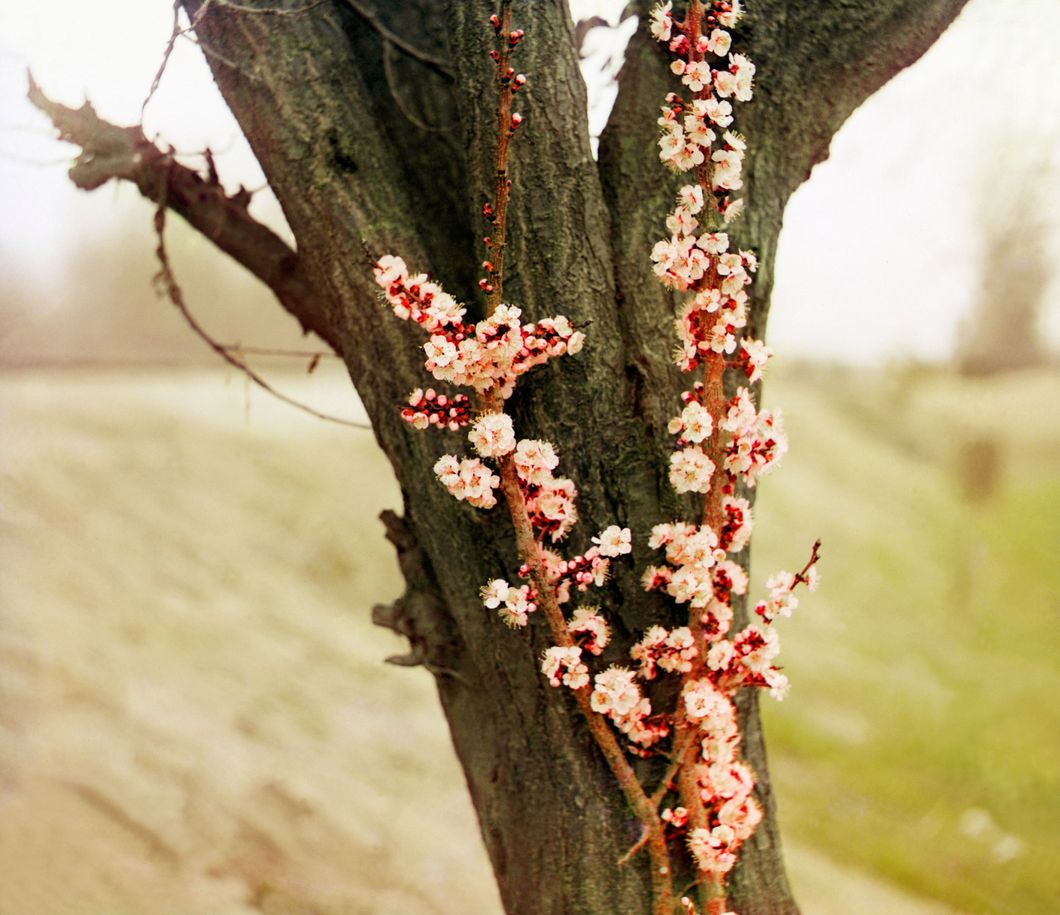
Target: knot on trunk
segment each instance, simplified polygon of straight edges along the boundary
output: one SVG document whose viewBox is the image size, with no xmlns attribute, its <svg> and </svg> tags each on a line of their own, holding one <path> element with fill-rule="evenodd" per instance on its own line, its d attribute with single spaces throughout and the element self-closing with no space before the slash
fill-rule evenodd
<svg viewBox="0 0 1060 915">
<path fill-rule="evenodd" d="M 386 529 L 386 536 L 396 549 L 400 568 L 406 582 L 406 591 L 392 603 L 373 606 L 372 622 L 406 637 L 409 642 L 409 653 L 387 657 L 385 662 L 400 666 L 422 666 L 437 677 L 445 677 L 466 682 L 459 670 L 463 649 L 455 623 L 442 597 L 425 551 L 421 548 L 405 518 L 390 510 L 386 510 L 379 515 Z"/>
</svg>

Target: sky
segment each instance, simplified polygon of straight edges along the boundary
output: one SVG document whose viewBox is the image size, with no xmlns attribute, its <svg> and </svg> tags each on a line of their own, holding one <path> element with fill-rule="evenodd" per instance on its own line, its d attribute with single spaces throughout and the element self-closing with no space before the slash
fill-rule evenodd
<svg viewBox="0 0 1060 915">
<path fill-rule="evenodd" d="M 858 110 L 835 137 L 829 157 L 791 199 L 780 244 L 769 342 L 779 354 L 821 357 L 860 365 L 910 359 L 945 360 L 974 300 L 984 266 L 984 221 L 990 219 L 990 194 L 1004 195 L 1011 182 L 1033 180 L 1041 212 L 1027 216 L 1040 223 L 1052 261 L 1060 261 L 1060 82 L 1060 4 L 1052 0 L 972 0 L 955 24 L 917 64 L 900 74 Z M 27 67 L 51 96 L 72 105 L 89 98 L 102 116 L 121 124 L 136 123 L 171 28 L 172 7 L 166 0 L 109 0 L 105 8 L 75 0 L 38 0 L 33 4 L 4 4 L 0 18 L 0 271 L 45 291 L 63 272 L 79 237 L 97 232 L 137 203 L 134 189 L 110 187 L 88 194 L 76 191 L 64 177 L 71 150 L 55 141 L 47 123 L 24 100 Z M 264 186 L 260 169 L 214 86 L 199 50 L 189 41 L 180 41 L 144 118 L 146 132 L 190 153 L 211 146 L 227 185 Z M 586 66 L 593 125 L 598 130 L 612 101 L 615 63 L 601 65 L 628 37 L 630 22 L 611 32 L 600 30 L 590 36 Z M 1060 282 L 1054 277 L 1048 296 L 1046 333 L 1060 348 Z M 622 2 L 573 0 L 575 15 L 600 14 L 617 24 Z M 266 189 L 255 196 L 252 213 L 286 233 L 275 201 Z"/>
</svg>

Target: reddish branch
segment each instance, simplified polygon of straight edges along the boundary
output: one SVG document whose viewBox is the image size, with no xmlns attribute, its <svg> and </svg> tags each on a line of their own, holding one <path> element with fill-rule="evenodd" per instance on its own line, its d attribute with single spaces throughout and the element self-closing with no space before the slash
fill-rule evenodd
<svg viewBox="0 0 1060 915">
<path fill-rule="evenodd" d="M 689 764 L 697 736 L 697 726 L 687 719 L 679 702 L 674 725 L 673 756 L 667 776 L 655 793 L 664 797 L 669 788 L 674 787 L 688 812 L 690 828 L 710 829 L 709 819 L 700 799 L 700 788 L 694 767 Z M 723 488 L 728 475 L 723 472 L 724 451 L 723 438 L 719 429 L 702 447 L 716 469 L 703 502 L 702 524 L 712 530 L 720 530 L 723 517 Z M 726 401 L 724 383 L 726 364 L 724 355 L 711 352 L 705 361 L 703 383 L 703 405 L 712 417 L 719 418 L 725 415 Z M 708 673 L 706 666 L 709 645 L 703 622 L 706 615 L 702 610 L 690 609 L 688 623 L 698 650 L 691 669 L 684 677 L 684 684 L 691 683 Z M 688 38 L 688 62 L 703 60 L 704 54 L 697 49 L 697 40 L 701 33 L 704 9 L 699 0 L 690 0 L 684 21 L 675 24 Z M 725 907 L 724 877 L 718 875 L 698 882 L 700 902 L 708 915 L 720 915 Z M 702 187 L 705 208 L 704 223 L 717 221 L 720 215 L 713 191 L 711 159 L 694 168 L 697 182 Z M 707 274 L 706 284 L 712 286 L 718 278 L 713 262 Z M 694 96 L 704 100 L 712 95 L 712 88 L 705 87 Z"/>
<path fill-rule="evenodd" d="M 638 848 L 647 845 L 650 861 L 654 915 L 672 915 L 674 908 L 671 861 L 657 804 L 649 798 L 609 723 L 591 708 L 592 687 L 587 685 L 572 691 L 593 736 L 631 809 L 642 825 L 642 837 L 623 859 L 631 858 Z M 511 184 L 508 172 L 508 154 L 511 137 L 518 125 L 512 114 L 512 96 L 516 87 L 514 72 L 510 65 L 511 53 L 522 37 L 521 31 L 511 31 L 511 0 L 502 0 L 499 16 L 494 21 L 498 39 L 497 48 L 493 55 L 497 69 L 498 91 L 498 141 L 495 164 L 495 196 L 492 206 L 493 229 L 488 244 L 487 278 L 484 284 L 487 294 L 487 314 L 491 315 L 503 300 L 504 254 L 506 243 L 506 220 Z M 555 588 L 542 562 L 540 545 L 536 539 L 512 453 L 498 458 L 502 490 L 512 519 L 519 556 L 529 569 L 539 603 L 556 645 L 569 648 L 575 644 L 556 596 Z M 503 410 L 503 401 L 494 395 L 480 398 L 480 407 L 484 412 Z"/>
<path fill-rule="evenodd" d="M 312 331 L 338 352 L 339 338 L 329 326 L 323 302 L 301 264 L 298 254 L 270 229 L 253 219 L 247 209 L 251 195 L 242 188 L 229 197 L 211 169 L 206 177 L 174 160 L 173 150 L 163 150 L 146 138 L 140 126 L 119 127 L 99 117 L 89 102 L 76 109 L 54 102 L 44 94 L 30 75 L 28 100 L 49 117 L 62 139 L 82 148 L 68 174 L 77 187 L 92 191 L 114 178 L 134 183 L 142 195 L 157 204 L 163 203 L 266 284 L 306 332 Z"/>
<path fill-rule="evenodd" d="M 502 0 L 497 30 L 498 42 L 495 58 L 498 84 L 498 143 L 496 152 L 495 187 L 493 206 L 494 227 L 488 242 L 489 268 L 491 286 L 487 286 L 488 292 L 488 314 L 492 313 L 502 301 L 504 276 L 504 265 L 506 242 L 506 220 L 511 184 L 508 172 L 508 149 L 514 129 L 511 109 L 512 105 L 513 85 L 510 63 L 511 53 L 518 39 L 514 43 L 510 37 L 511 0 Z"/>
</svg>

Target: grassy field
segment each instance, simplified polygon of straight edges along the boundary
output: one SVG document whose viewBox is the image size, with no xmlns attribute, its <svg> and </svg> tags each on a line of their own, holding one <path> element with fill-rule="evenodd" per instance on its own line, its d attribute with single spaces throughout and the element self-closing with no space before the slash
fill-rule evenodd
<svg viewBox="0 0 1060 915">
<path fill-rule="evenodd" d="M 1060 385 L 1047 375 L 1023 375 L 985 382 L 911 374 L 887 379 L 827 378 L 778 380 L 769 393 L 784 404 L 794 446 L 789 463 L 763 492 L 755 557 L 760 575 L 775 563 L 792 566 L 792 533 L 819 534 L 826 544 L 822 588 L 786 628 L 785 659 L 794 687 L 790 702 L 769 709 L 768 723 L 786 833 L 926 895 L 973 912 L 1045 913 L 1059 911 L 1060 729 L 1057 662 L 1060 571 L 1055 556 L 1060 540 L 1060 417 L 1055 410 Z"/>
<path fill-rule="evenodd" d="M 389 915 L 401 912 L 495 914 L 500 908 L 428 674 L 381 664 L 401 641 L 368 623 L 369 607 L 399 591 L 396 567 L 375 516 L 398 499 L 395 485 L 370 436 L 306 419 L 212 372 L 21 374 L 0 375 L 0 914 L 5 915 Z M 926 374 L 853 377 L 814 372 L 771 379 L 768 396 L 784 407 L 794 447 L 785 467 L 762 487 L 753 581 L 800 561 L 814 536 L 825 539 L 822 589 L 784 624 L 785 661 L 795 687 L 787 702 L 768 708 L 767 725 L 793 879 L 807 914 L 985 912 L 1046 913 L 1058 910 L 1057 566 L 1060 420 L 1054 412 L 1060 381 L 1039 373 L 979 383 Z M 330 408 L 356 411 L 343 387 L 321 383 L 303 393 Z"/>
</svg>

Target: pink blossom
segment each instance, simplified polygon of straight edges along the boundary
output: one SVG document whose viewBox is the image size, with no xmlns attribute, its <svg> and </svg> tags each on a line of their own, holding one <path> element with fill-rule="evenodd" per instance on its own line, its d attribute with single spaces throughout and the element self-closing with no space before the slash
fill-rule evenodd
<svg viewBox="0 0 1060 915">
<path fill-rule="evenodd" d="M 610 631 L 605 620 L 596 607 L 580 607 L 575 610 L 571 619 L 567 624 L 567 629 L 581 644 L 584 649 L 594 655 L 600 655 L 610 640 Z"/>
<path fill-rule="evenodd" d="M 746 359 L 746 372 L 749 382 L 753 383 L 761 379 L 765 366 L 774 352 L 762 341 L 744 337 L 740 345 Z"/>
<path fill-rule="evenodd" d="M 694 829 L 688 836 L 688 846 L 699 869 L 714 874 L 726 874 L 736 864 L 736 856 L 731 847 L 735 841 L 735 836 L 730 828 L 718 825 L 711 831 L 701 828 Z"/>
<path fill-rule="evenodd" d="M 742 155 L 736 150 L 721 149 L 714 152 L 711 157 L 714 164 L 712 175 L 712 185 L 715 190 L 739 190 L 742 186 L 741 174 L 742 164 Z"/>
<path fill-rule="evenodd" d="M 483 457 L 498 458 L 511 452 L 517 446 L 511 417 L 504 413 L 492 412 L 481 415 L 469 432 L 469 439 L 478 454 Z"/>
<path fill-rule="evenodd" d="M 703 209 L 704 203 L 704 199 L 703 188 L 697 184 L 695 185 L 686 185 L 681 188 L 678 193 L 677 198 L 678 205 L 694 215 L 699 213 Z"/>
<path fill-rule="evenodd" d="M 723 253 L 727 250 L 729 243 L 729 239 L 727 234 L 723 232 L 713 232 L 711 233 L 705 233 L 699 237 L 697 244 L 706 251 L 711 254 L 719 254 Z"/>
<path fill-rule="evenodd" d="M 527 625 L 529 613 L 536 611 L 538 605 L 531 599 L 531 590 L 527 584 L 519 588 L 510 588 L 506 596 L 503 606 L 498 607 L 498 613 L 504 623 L 513 628 L 523 627 Z"/>
<path fill-rule="evenodd" d="M 710 84 L 711 80 L 710 66 L 704 61 L 694 61 L 687 64 L 684 70 L 682 81 L 693 92 L 700 92 L 705 86 Z"/>
<path fill-rule="evenodd" d="M 575 646 L 567 647 L 556 646 L 548 649 L 544 652 L 541 669 L 553 687 L 558 687 L 562 684 L 576 690 L 588 685 L 589 681 L 589 670 L 581 660 L 581 649 Z"/>
<path fill-rule="evenodd" d="M 743 13 L 741 0 L 730 0 L 728 5 L 730 9 L 720 11 L 716 14 L 719 24 L 726 28 L 734 28 L 742 17 Z"/>
<path fill-rule="evenodd" d="M 591 697 L 591 707 L 595 712 L 619 717 L 626 715 L 633 711 L 641 700 L 640 690 L 635 681 L 635 672 L 626 668 L 613 666 L 594 677 L 594 690 Z"/>
<path fill-rule="evenodd" d="M 592 537 L 592 543 L 599 545 L 600 555 L 607 557 L 615 557 L 631 553 L 632 548 L 631 543 L 631 531 L 627 528 L 619 528 L 616 524 L 604 529 L 597 537 Z"/>
<path fill-rule="evenodd" d="M 713 87 L 716 94 L 722 98 L 728 98 L 734 95 L 737 86 L 736 77 L 733 73 L 728 70 L 719 70 L 714 72 Z"/>
<path fill-rule="evenodd" d="M 672 0 L 666 2 L 656 7 L 651 11 L 650 22 L 650 30 L 653 37 L 659 42 L 669 42 L 671 37 L 672 24 Z"/>
<path fill-rule="evenodd" d="M 524 482 L 535 485 L 542 485 L 551 479 L 551 472 L 558 464 L 558 457 L 552 444 L 545 441 L 524 439 L 519 441 L 515 450 L 514 462 L 518 475 Z"/>
<path fill-rule="evenodd" d="M 707 49 L 716 56 L 723 57 L 728 54 L 731 46 L 731 37 L 730 33 L 721 29 L 714 29 L 709 35 Z"/>
<path fill-rule="evenodd" d="M 672 434 L 680 434 L 679 442 L 701 443 L 712 434 L 714 426 L 712 417 L 708 410 L 697 401 L 691 401 L 684 408 L 680 416 L 674 418 L 669 422 L 668 431 Z"/>
<path fill-rule="evenodd" d="M 678 493 L 691 492 L 707 493 L 716 466 L 699 447 L 687 447 L 671 455 L 670 482 Z"/>
<path fill-rule="evenodd" d="M 701 729 L 707 732 L 732 734 L 736 732 L 735 710 L 730 700 L 720 692 L 708 678 L 702 678 L 686 685 L 683 694 L 686 713 L 690 720 L 697 723 Z"/>
<path fill-rule="evenodd" d="M 729 126 L 733 121 L 731 104 L 727 101 L 720 101 L 713 96 L 703 101 L 703 115 L 708 118 L 715 124 L 720 127 L 725 128 Z"/>
<path fill-rule="evenodd" d="M 501 604 L 506 602 L 510 589 L 510 585 L 504 579 L 493 579 L 483 586 L 480 592 L 484 605 L 489 609 L 497 609 Z"/>
<path fill-rule="evenodd" d="M 726 496 L 723 500 L 723 511 L 727 518 L 719 536 L 719 541 L 726 550 L 733 553 L 741 551 L 749 540 L 753 524 L 753 518 L 749 503 L 746 499 L 730 496 Z"/>
<path fill-rule="evenodd" d="M 726 225 L 727 225 L 737 218 L 742 213 L 744 206 L 744 202 L 741 198 L 729 202 L 725 207 L 723 211 L 723 218 Z"/>
<path fill-rule="evenodd" d="M 531 523 L 538 530 L 549 533 L 552 541 L 556 542 L 566 536 L 576 522 L 578 517 L 575 502 L 577 491 L 573 481 L 565 478 L 554 478 L 550 476 L 535 490 L 526 494 L 526 504 Z"/>
<path fill-rule="evenodd" d="M 710 669 L 716 671 L 724 671 L 729 667 L 734 655 L 734 647 L 731 641 L 725 640 L 721 640 L 712 644 L 707 655 L 707 664 Z"/>
<path fill-rule="evenodd" d="M 480 508 L 491 508 L 497 503 L 494 491 L 500 484 L 499 478 L 478 458 L 457 460 L 454 455 L 444 455 L 435 463 L 434 472 L 454 497 Z"/>
<path fill-rule="evenodd" d="M 745 102 L 750 101 L 753 95 L 753 80 L 755 73 L 755 67 L 748 57 L 741 54 L 731 54 L 730 59 L 730 70 L 735 73 L 737 82 L 735 96 L 738 101 Z"/>
</svg>

